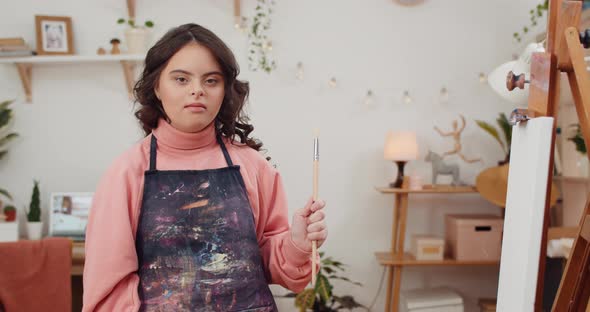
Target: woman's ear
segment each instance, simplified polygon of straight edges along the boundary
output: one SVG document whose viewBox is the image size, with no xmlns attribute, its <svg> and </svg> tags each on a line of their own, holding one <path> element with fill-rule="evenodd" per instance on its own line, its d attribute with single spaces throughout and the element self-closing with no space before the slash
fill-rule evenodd
<svg viewBox="0 0 590 312">
<path fill-rule="evenodd" d="M 157 99 L 161 101 L 160 95 L 159 94 L 158 87 L 155 87 L 154 90 L 155 96 L 156 94 Z"/>
</svg>

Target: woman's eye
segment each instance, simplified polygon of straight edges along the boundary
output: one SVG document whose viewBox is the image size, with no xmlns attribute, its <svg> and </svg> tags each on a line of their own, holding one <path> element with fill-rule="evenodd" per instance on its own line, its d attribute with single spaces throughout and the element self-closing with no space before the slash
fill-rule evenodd
<svg viewBox="0 0 590 312">
<path fill-rule="evenodd" d="M 210 78 L 212 79 L 207 79 L 205 82 L 208 84 L 213 84 L 217 83 L 217 79 L 216 79 Z"/>
<path fill-rule="evenodd" d="M 186 83 L 187 82 L 189 81 L 185 78 L 183 77 L 178 77 L 177 76 L 176 81 L 182 84 Z"/>
</svg>

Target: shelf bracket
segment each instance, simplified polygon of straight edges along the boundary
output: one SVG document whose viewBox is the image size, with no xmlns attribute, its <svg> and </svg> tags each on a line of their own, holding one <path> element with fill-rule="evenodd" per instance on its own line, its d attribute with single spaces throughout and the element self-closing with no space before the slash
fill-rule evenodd
<svg viewBox="0 0 590 312">
<path fill-rule="evenodd" d="M 133 93 L 134 83 L 134 70 L 136 65 L 134 61 L 121 61 L 121 62 L 123 69 L 125 81 L 128 93 L 128 96 L 130 100 L 134 99 Z"/>
<path fill-rule="evenodd" d="M 135 15 L 136 1 L 134 0 L 127 0 L 127 6 L 129 19 L 134 20 L 135 20 Z"/>
<path fill-rule="evenodd" d="M 25 94 L 27 103 L 31 103 L 32 101 L 32 64 L 30 63 L 16 63 L 17 68 Z"/>
<path fill-rule="evenodd" d="M 234 24 L 237 28 L 240 24 L 241 25 L 242 16 L 241 15 L 241 0 L 234 0 Z"/>
</svg>

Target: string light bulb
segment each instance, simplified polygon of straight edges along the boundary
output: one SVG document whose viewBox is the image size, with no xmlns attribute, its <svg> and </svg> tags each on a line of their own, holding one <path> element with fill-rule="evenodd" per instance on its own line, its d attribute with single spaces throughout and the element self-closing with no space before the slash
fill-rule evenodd
<svg viewBox="0 0 590 312">
<path fill-rule="evenodd" d="M 413 100 L 411 96 L 410 95 L 408 90 L 405 90 L 403 93 L 402 100 L 405 104 L 409 104 L 413 102 Z"/>
<path fill-rule="evenodd" d="M 483 84 L 486 83 L 487 83 L 487 75 L 485 73 L 481 72 L 479 74 L 479 82 Z"/>
<path fill-rule="evenodd" d="M 333 88 L 337 87 L 337 82 L 335 77 L 332 77 L 329 81 L 328 83 L 331 88 Z"/>
<path fill-rule="evenodd" d="M 363 102 L 364 102 L 364 106 L 367 108 L 371 108 L 373 105 L 374 100 L 374 96 L 373 91 L 369 89 L 367 92 Z"/>
<path fill-rule="evenodd" d="M 443 104 L 448 102 L 449 98 L 449 93 L 447 88 L 446 87 L 442 87 L 440 91 L 439 98 L 440 103 L 442 103 Z"/>
<path fill-rule="evenodd" d="M 296 74 L 296 78 L 301 81 L 304 79 L 304 71 L 303 64 L 300 62 L 298 62 L 297 65 Z"/>
</svg>

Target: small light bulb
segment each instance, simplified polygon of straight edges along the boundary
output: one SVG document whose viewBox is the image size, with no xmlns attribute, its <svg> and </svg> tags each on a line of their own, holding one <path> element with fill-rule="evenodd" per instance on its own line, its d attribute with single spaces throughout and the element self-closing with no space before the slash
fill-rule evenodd
<svg viewBox="0 0 590 312">
<path fill-rule="evenodd" d="M 412 103 L 413 100 L 409 93 L 409 91 L 405 90 L 407 91 L 404 91 L 402 99 L 405 104 L 408 104 Z"/>
<path fill-rule="evenodd" d="M 366 108 L 370 108 L 373 104 L 373 92 L 372 90 L 368 90 L 364 100 L 364 105 Z"/>
<path fill-rule="evenodd" d="M 439 99 L 441 103 L 447 103 L 449 99 L 449 93 L 446 87 L 443 87 L 442 89 L 441 87 Z"/>
<path fill-rule="evenodd" d="M 485 73 L 481 72 L 479 74 L 479 82 L 482 83 L 482 84 L 487 82 L 487 75 Z"/>
<path fill-rule="evenodd" d="M 330 87 L 335 88 L 337 86 L 337 82 L 335 77 L 332 77 L 329 81 L 328 83 Z"/>
<path fill-rule="evenodd" d="M 268 41 L 265 41 L 263 44 L 263 49 L 266 51 L 272 51 L 273 47 L 272 46 L 272 42 Z"/>
<path fill-rule="evenodd" d="M 304 73 L 303 64 L 300 62 L 297 63 L 296 78 L 301 81 L 304 79 Z"/>
</svg>

